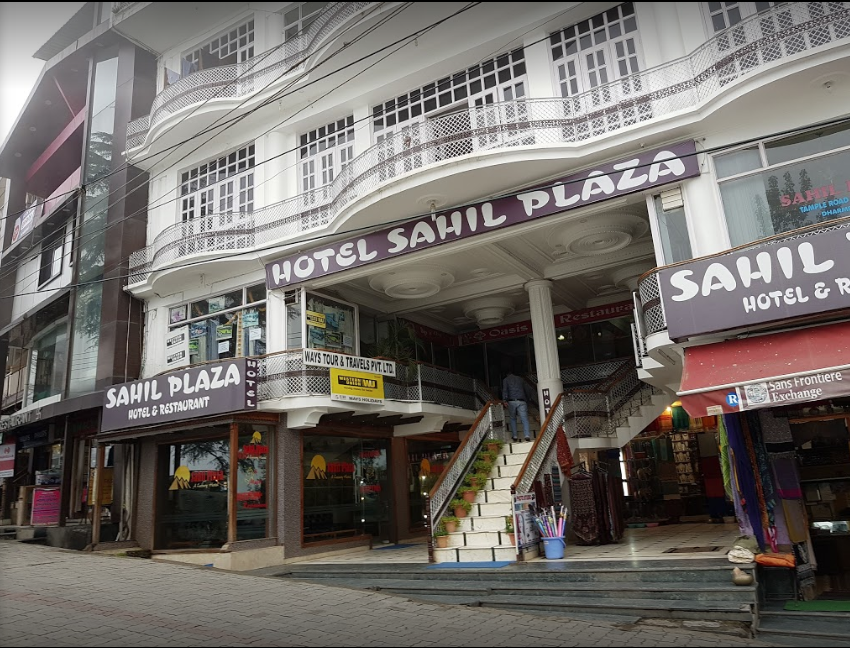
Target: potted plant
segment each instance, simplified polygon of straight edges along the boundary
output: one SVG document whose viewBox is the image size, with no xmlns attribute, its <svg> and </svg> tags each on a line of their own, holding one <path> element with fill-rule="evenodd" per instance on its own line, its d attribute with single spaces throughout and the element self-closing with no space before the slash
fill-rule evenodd
<svg viewBox="0 0 850 648">
<path fill-rule="evenodd" d="M 487 450 L 488 451 L 497 455 L 499 454 L 504 444 L 502 440 L 496 439 L 487 439 L 484 444 Z"/>
<path fill-rule="evenodd" d="M 481 490 L 485 487 L 489 478 L 489 471 L 485 472 L 473 472 L 469 477 L 469 481 L 470 485 Z"/>
<path fill-rule="evenodd" d="M 509 541 L 511 545 L 516 546 L 515 539 L 515 535 L 513 523 L 513 516 L 508 514 L 505 518 L 505 530 L 508 536 Z"/>
<path fill-rule="evenodd" d="M 478 459 L 474 462 L 472 468 L 473 472 L 489 474 L 492 468 L 492 464 L 486 461 Z"/>
<path fill-rule="evenodd" d="M 442 524 L 437 526 L 434 532 L 434 536 L 436 540 L 437 546 L 439 548 L 447 548 L 448 546 L 449 537 L 448 532 Z"/>
<path fill-rule="evenodd" d="M 478 458 L 482 461 L 488 462 L 491 466 L 495 464 L 498 456 L 498 452 L 494 452 L 489 450 L 485 450 L 480 452 Z"/>
<path fill-rule="evenodd" d="M 479 488 L 471 486 L 461 486 L 457 491 L 461 498 L 470 503 L 474 503 Z"/>
<path fill-rule="evenodd" d="M 451 533 L 456 532 L 459 524 L 459 519 L 455 516 L 448 515 L 450 516 L 443 516 L 441 520 L 441 525 L 447 533 Z"/>
<path fill-rule="evenodd" d="M 462 499 L 455 498 L 450 502 L 450 506 L 454 511 L 455 516 L 460 519 L 466 517 L 471 510 L 472 504 Z"/>
</svg>

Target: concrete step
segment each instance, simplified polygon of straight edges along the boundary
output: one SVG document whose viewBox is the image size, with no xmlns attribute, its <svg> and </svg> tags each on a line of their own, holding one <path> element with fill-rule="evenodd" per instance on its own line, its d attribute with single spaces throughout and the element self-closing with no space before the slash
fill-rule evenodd
<svg viewBox="0 0 850 648">
<path fill-rule="evenodd" d="M 496 502 L 490 503 L 474 504 L 470 514 L 471 517 L 486 516 L 505 516 L 511 514 L 511 504 L 508 502 Z"/>
<path fill-rule="evenodd" d="M 501 531 L 475 531 L 471 532 L 458 532 L 449 534 L 449 547 L 467 546 L 472 547 L 490 547 L 502 544 L 502 539 L 500 535 Z"/>
<path fill-rule="evenodd" d="M 515 477 L 497 477 L 489 479 L 486 488 L 499 489 L 510 489 L 512 485 L 515 480 Z"/>
<path fill-rule="evenodd" d="M 475 503 L 481 504 L 488 503 L 511 503 L 511 493 L 509 489 L 500 489 L 498 490 L 482 490 L 477 493 Z"/>
<path fill-rule="evenodd" d="M 518 583 L 513 585 L 492 580 L 480 581 L 463 580 L 415 581 L 403 579 L 367 579 L 359 582 L 357 586 L 363 589 L 371 589 L 415 595 L 419 593 L 438 592 L 450 596 L 483 595 L 514 596 L 519 598 L 534 597 L 588 596 L 596 599 L 605 598 L 633 599 L 645 604 L 647 599 L 661 599 L 669 601 L 734 601 L 742 604 L 755 602 L 756 588 L 751 586 L 745 593 L 742 588 L 726 587 L 704 587 L 698 584 L 682 585 L 672 589 L 626 587 L 615 590 L 583 589 L 578 587 L 545 583 Z M 723 598 L 731 596 L 749 596 L 742 598 Z"/>
<path fill-rule="evenodd" d="M 750 604 L 729 603 L 721 601 L 640 600 L 619 598 L 600 598 L 557 596 L 520 597 L 499 595 L 492 595 L 481 600 L 482 607 L 492 607 L 522 612 L 529 609 L 559 611 L 566 615 L 575 610 L 583 612 L 607 613 L 621 615 L 643 616 L 657 618 L 701 620 L 708 619 L 719 621 L 736 621 L 749 622 L 753 618 Z"/>
<path fill-rule="evenodd" d="M 497 465 L 500 460 L 502 464 L 507 465 L 513 465 L 522 466 L 527 456 L 527 453 L 508 454 L 500 455 L 497 461 Z"/>
<path fill-rule="evenodd" d="M 468 518 L 469 526 L 460 530 L 466 531 L 505 531 L 505 522 L 504 515 L 499 515 L 485 516 L 478 515 Z"/>
<path fill-rule="evenodd" d="M 497 465 L 493 467 L 492 477 L 508 477 L 515 478 L 520 472 L 522 465 L 520 464 L 512 464 L 510 465 L 505 465 L 501 466 Z"/>
<path fill-rule="evenodd" d="M 435 561 L 439 563 L 448 562 L 482 562 L 505 561 L 516 561 L 516 553 L 514 548 L 509 546 L 495 546 L 493 547 L 452 547 L 445 549 L 434 549 Z"/>
<path fill-rule="evenodd" d="M 759 638 L 765 641 L 787 645 L 814 646 L 850 646 L 850 613 L 829 613 L 778 611 L 762 611 L 759 616 L 757 633 Z"/>
</svg>

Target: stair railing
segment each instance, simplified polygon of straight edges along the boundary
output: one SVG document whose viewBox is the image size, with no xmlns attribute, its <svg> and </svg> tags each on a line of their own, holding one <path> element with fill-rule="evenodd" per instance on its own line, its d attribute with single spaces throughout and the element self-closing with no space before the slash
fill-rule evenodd
<svg viewBox="0 0 850 648">
<path fill-rule="evenodd" d="M 541 428 L 540 432 L 534 442 L 518 474 L 511 487 L 511 495 L 530 492 L 532 485 L 537 479 L 543 466 L 547 464 L 547 457 L 555 446 L 554 441 L 557 430 L 564 423 L 564 394 L 558 394 Z"/>
<path fill-rule="evenodd" d="M 454 497 L 464 478 L 474 462 L 485 439 L 500 439 L 504 435 L 505 419 L 504 402 L 492 400 L 485 404 L 446 467 L 429 493 L 425 496 L 426 526 L 428 533 L 428 548 L 429 562 L 435 562 L 433 533 L 436 524 L 447 510 L 450 502 Z"/>
</svg>

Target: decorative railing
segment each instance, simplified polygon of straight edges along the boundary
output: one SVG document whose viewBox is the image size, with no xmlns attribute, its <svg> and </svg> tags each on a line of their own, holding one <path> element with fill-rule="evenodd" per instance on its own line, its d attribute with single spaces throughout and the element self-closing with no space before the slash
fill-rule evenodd
<svg viewBox="0 0 850 648">
<path fill-rule="evenodd" d="M 639 280 L 638 285 L 644 336 L 666 330 L 667 325 L 662 305 L 658 273 L 665 268 L 682 264 L 671 264 L 673 265 L 655 268 L 642 276 Z M 704 258 L 719 258 L 746 250 L 756 250 L 768 247 L 785 245 L 790 242 L 806 238 L 846 227 L 850 220 L 850 216 L 812 225 L 785 233 L 779 234 L 751 243 L 739 246 Z"/>
<path fill-rule="evenodd" d="M 318 49 L 336 29 L 372 3 L 366 2 L 337 2 L 326 5 L 306 31 L 259 55 L 240 63 L 211 68 L 189 74 L 166 88 L 154 98 L 150 114 L 128 123 L 127 148 L 131 149 L 144 144 L 149 129 L 160 123 L 169 116 L 187 107 L 217 98 L 241 98 L 262 90 L 273 82 L 304 71 L 306 67 L 306 59 Z"/>
<path fill-rule="evenodd" d="M 499 401 L 490 401 L 483 407 L 475 421 L 430 492 L 426 496 L 425 508 L 426 512 L 426 525 L 429 541 L 429 561 L 434 561 L 433 542 L 434 523 L 444 515 L 462 482 L 474 462 L 485 439 L 496 439 L 504 440 L 505 419 L 504 404 Z"/>
<path fill-rule="evenodd" d="M 113 2 L 111 10 L 113 14 L 118 14 L 126 10 L 132 6 L 139 3 L 135 2 Z"/>
<path fill-rule="evenodd" d="M 512 487 L 513 491 L 519 493 L 529 492 L 534 481 L 538 478 L 543 467 L 553 463 L 556 451 L 555 434 L 562 425 L 567 438 L 604 438 L 617 436 L 617 428 L 626 425 L 629 417 L 638 413 L 642 405 L 650 404 L 652 395 L 663 393 L 658 389 L 639 380 L 634 364 L 629 361 L 620 361 L 616 370 L 604 381 L 589 389 L 572 389 L 558 396 Z"/>
<path fill-rule="evenodd" d="M 537 479 L 544 465 L 549 465 L 549 456 L 551 452 L 556 450 L 555 437 L 558 428 L 563 425 L 564 415 L 563 394 L 559 394 L 555 400 L 550 411 L 541 427 L 540 432 L 534 442 L 511 488 L 512 493 L 524 493 L 531 492 L 532 485 Z"/>
<path fill-rule="evenodd" d="M 384 377 L 385 399 L 397 401 L 411 401 L 439 404 L 473 411 L 477 410 L 476 395 L 480 389 L 478 381 L 470 377 L 448 370 L 421 363 L 406 365 L 396 363 L 396 377 Z M 328 368 L 309 366 L 304 366 L 302 350 L 298 349 L 269 354 L 258 359 L 258 393 L 260 401 L 292 396 L 330 395 L 330 373 Z"/>
<path fill-rule="evenodd" d="M 360 154 L 328 185 L 237 217 L 242 224 L 238 237 L 228 227 L 218 230 L 217 216 L 176 223 L 157 235 L 149 247 L 130 256 L 132 280 L 145 281 L 149 273 L 196 252 L 229 253 L 267 248 L 294 237 L 326 228 L 345 207 L 397 178 L 442 161 L 486 151 L 575 143 L 606 135 L 637 124 L 702 105 L 735 82 L 785 58 L 850 37 L 850 10 L 837 2 L 786 3 L 753 16 L 713 38 L 685 57 L 623 78 L 571 97 L 534 99 L 479 106 L 403 128 Z"/>
</svg>

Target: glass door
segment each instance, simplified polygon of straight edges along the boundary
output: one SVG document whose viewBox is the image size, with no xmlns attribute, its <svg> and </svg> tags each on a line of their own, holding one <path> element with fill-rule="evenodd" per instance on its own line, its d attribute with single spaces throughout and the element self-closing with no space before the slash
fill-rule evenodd
<svg viewBox="0 0 850 648">
<path fill-rule="evenodd" d="M 389 543 L 393 534 L 390 527 L 391 519 L 391 483 L 389 477 L 388 440 L 365 440 L 361 444 L 359 454 L 354 461 L 361 507 L 361 520 L 363 533 L 372 536 L 383 543 Z"/>
</svg>

